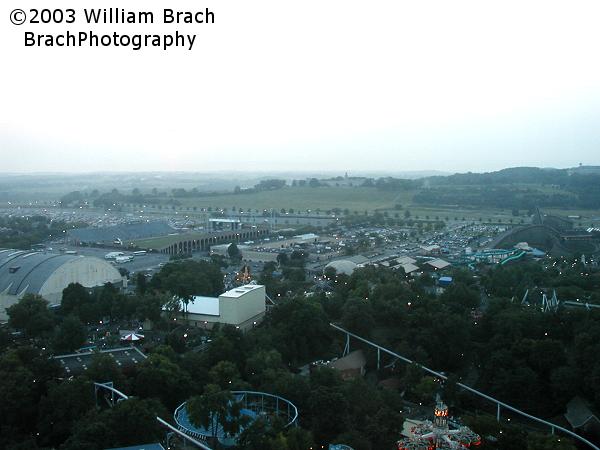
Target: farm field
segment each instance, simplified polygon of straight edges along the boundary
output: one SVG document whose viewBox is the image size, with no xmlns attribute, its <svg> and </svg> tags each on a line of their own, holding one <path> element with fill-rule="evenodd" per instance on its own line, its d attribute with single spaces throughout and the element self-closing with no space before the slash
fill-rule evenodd
<svg viewBox="0 0 600 450">
<path fill-rule="evenodd" d="M 315 210 L 326 211 L 334 208 L 347 209 L 351 212 L 373 211 L 379 209 L 393 208 L 395 204 L 405 205 L 410 202 L 415 192 L 410 191 L 394 192 L 379 191 L 373 188 L 356 187 L 352 188 L 330 187 L 297 187 L 251 193 L 212 195 L 178 199 L 184 207 L 215 208 L 230 208 L 256 209 L 260 210 L 272 208 L 278 210 L 292 208 L 297 211 Z"/>
<path fill-rule="evenodd" d="M 182 235 L 170 235 L 166 236 L 161 236 L 153 238 L 144 239 L 132 241 L 135 245 L 141 248 L 148 248 L 159 249 L 166 246 L 172 242 L 176 242 L 182 239 Z M 194 232 L 184 235 L 190 240 L 198 239 L 204 236 L 204 233 L 198 232 Z"/>
</svg>

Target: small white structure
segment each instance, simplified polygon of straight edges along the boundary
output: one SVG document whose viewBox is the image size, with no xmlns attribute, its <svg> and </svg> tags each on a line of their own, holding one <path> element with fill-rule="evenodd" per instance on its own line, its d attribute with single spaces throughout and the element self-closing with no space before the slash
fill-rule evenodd
<svg viewBox="0 0 600 450">
<path fill-rule="evenodd" d="M 113 260 L 117 258 L 117 257 L 121 257 L 125 255 L 124 254 L 123 252 L 109 252 L 103 257 L 107 260 Z"/>
<path fill-rule="evenodd" d="M 351 352 L 347 355 L 328 364 L 328 367 L 339 371 L 342 378 L 345 380 L 364 376 L 367 359 L 361 349 Z"/>
<path fill-rule="evenodd" d="M 402 256 L 400 257 L 399 257 L 395 260 L 401 265 L 406 265 L 408 264 L 415 265 L 417 261 L 414 259 L 410 257 L 406 256 Z"/>
<path fill-rule="evenodd" d="M 229 255 L 228 251 L 230 246 L 233 244 L 229 243 L 226 243 L 228 244 L 224 244 L 214 245 L 210 247 L 210 254 L 213 255 L 213 254 L 228 257 Z M 245 245 L 238 245 L 236 244 L 239 251 L 243 254 L 243 252 L 249 249 L 249 246 Z"/>
<path fill-rule="evenodd" d="M 426 255 L 437 254 L 439 254 L 441 249 L 439 245 L 423 245 L 425 246 L 420 246 L 421 252 Z"/>
<path fill-rule="evenodd" d="M 294 237 L 294 241 L 295 239 L 298 243 L 317 242 L 315 241 L 319 239 L 319 236 L 313 233 L 305 233 L 307 234 L 295 235 Z"/>
<path fill-rule="evenodd" d="M 419 267 L 417 265 L 410 263 L 404 263 L 406 264 L 401 264 L 395 267 L 396 268 L 401 267 L 407 275 L 414 273 L 419 271 Z"/>
<path fill-rule="evenodd" d="M 430 266 L 435 270 L 442 270 L 450 266 L 452 264 L 442 259 L 435 259 L 433 260 L 427 261 L 426 264 Z"/>
<path fill-rule="evenodd" d="M 177 320 L 184 320 L 191 326 L 200 327 L 209 329 L 213 327 L 215 323 L 229 324 L 246 331 L 262 321 L 265 314 L 266 304 L 266 293 L 265 286 L 250 284 L 235 288 L 222 294 L 217 298 L 213 297 L 195 296 L 187 305 L 187 312 L 184 312 L 185 305 L 181 301 Z"/>
</svg>

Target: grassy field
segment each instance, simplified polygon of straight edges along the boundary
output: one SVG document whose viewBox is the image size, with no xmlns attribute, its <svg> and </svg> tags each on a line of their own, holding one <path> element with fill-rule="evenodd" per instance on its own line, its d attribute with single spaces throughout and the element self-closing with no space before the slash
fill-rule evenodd
<svg viewBox="0 0 600 450">
<path fill-rule="evenodd" d="M 180 235 L 176 235 L 172 236 L 160 236 L 155 238 L 143 239 L 135 241 L 134 242 L 138 247 L 147 249 L 151 248 L 155 249 L 159 249 L 164 247 L 171 243 L 180 241 L 183 237 Z M 204 236 L 204 233 L 197 233 L 193 232 L 185 235 L 188 240 L 198 239 Z"/>
<path fill-rule="evenodd" d="M 371 188 L 320 187 L 316 188 L 305 187 L 301 188 L 286 188 L 279 190 L 245 194 L 199 195 L 198 197 L 178 199 L 182 204 L 177 209 L 191 215 L 198 214 L 201 209 L 210 207 L 214 210 L 219 208 L 253 210 L 273 209 L 277 211 L 293 208 L 296 213 L 319 210 L 323 213 L 334 208 L 347 209 L 352 213 L 362 214 L 367 210 L 370 214 L 376 211 L 385 212 L 391 217 L 397 215 L 403 219 L 406 208 L 410 211 L 411 217 L 423 219 L 427 217 L 433 221 L 437 216 L 441 221 L 448 217 L 449 222 L 466 220 L 470 221 L 495 222 L 519 224 L 522 219 L 524 223 L 529 223 L 530 219 L 524 210 L 520 210 L 520 215 L 515 217 L 510 209 L 454 207 L 418 205 L 411 202 L 416 191 L 387 192 Z M 543 212 L 564 217 L 571 215 L 582 216 L 582 221 L 574 220 L 577 225 L 581 222 L 583 226 L 596 225 L 600 224 L 600 211 L 592 210 L 545 208 Z M 394 207 L 399 204 L 403 207 L 399 210 Z M 197 213 L 193 212 L 192 207 L 197 207 Z"/>
<path fill-rule="evenodd" d="M 393 208 L 396 203 L 405 205 L 411 201 L 414 192 L 408 191 L 397 193 L 379 191 L 375 189 L 358 187 L 353 188 L 327 187 L 312 188 L 308 187 L 299 187 L 297 188 L 286 188 L 278 190 L 244 194 L 227 194 L 215 196 L 201 196 L 190 198 L 178 199 L 184 207 L 213 208 L 231 208 L 256 209 L 260 210 L 273 208 L 279 210 L 283 208 L 287 210 L 292 208 L 296 211 L 302 212 L 308 210 L 314 211 L 318 209 L 324 211 L 336 208 L 347 209 L 351 212 L 356 211 L 362 214 L 365 210 L 372 211 L 378 209 Z"/>
</svg>

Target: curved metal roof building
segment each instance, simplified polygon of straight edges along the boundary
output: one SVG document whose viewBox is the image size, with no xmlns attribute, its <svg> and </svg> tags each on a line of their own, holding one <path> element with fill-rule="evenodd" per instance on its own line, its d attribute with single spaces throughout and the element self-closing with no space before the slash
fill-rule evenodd
<svg viewBox="0 0 600 450">
<path fill-rule="evenodd" d="M 53 304 L 60 304 L 63 289 L 71 283 L 79 283 L 87 287 L 101 286 L 107 282 L 116 283 L 121 282 L 122 278 L 119 273 L 112 265 L 98 258 L 84 256 L 60 254 L 36 251 L 28 251 L 9 249 L 0 249 L 0 321 L 7 320 L 6 308 L 17 302 L 19 298 L 28 293 L 40 295 Z"/>
</svg>

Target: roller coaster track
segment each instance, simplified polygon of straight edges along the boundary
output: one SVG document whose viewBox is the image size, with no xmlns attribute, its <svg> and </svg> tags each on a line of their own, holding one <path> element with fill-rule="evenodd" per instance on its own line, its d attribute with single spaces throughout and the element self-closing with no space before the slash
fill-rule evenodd
<svg viewBox="0 0 600 450">
<path fill-rule="evenodd" d="M 96 398 L 99 391 L 106 391 L 110 392 L 112 404 L 118 403 L 120 401 L 128 400 L 129 398 L 127 395 L 113 387 L 112 382 L 108 383 L 94 383 Z M 168 422 L 157 416 L 156 419 L 160 424 L 197 447 L 203 450 L 213 450 L 201 442 L 182 432 Z"/>
<path fill-rule="evenodd" d="M 588 440 L 572 431 L 553 423 L 527 413 L 462 383 L 456 383 L 457 386 L 471 393 L 492 403 L 496 404 L 497 408 L 497 421 L 500 421 L 501 407 L 521 416 L 551 428 L 551 433 L 554 434 L 557 430 L 585 444 L 595 450 L 600 450 L 600 448 Z M 446 381 L 448 376 L 429 368 L 368 340 L 362 337 L 352 333 L 330 322 L 330 326 L 346 335 L 346 349 L 349 350 L 351 337 L 367 344 L 377 349 L 377 365 L 380 366 L 380 362 L 381 352 L 385 353 L 409 364 L 413 364 L 428 373 Z"/>
</svg>

